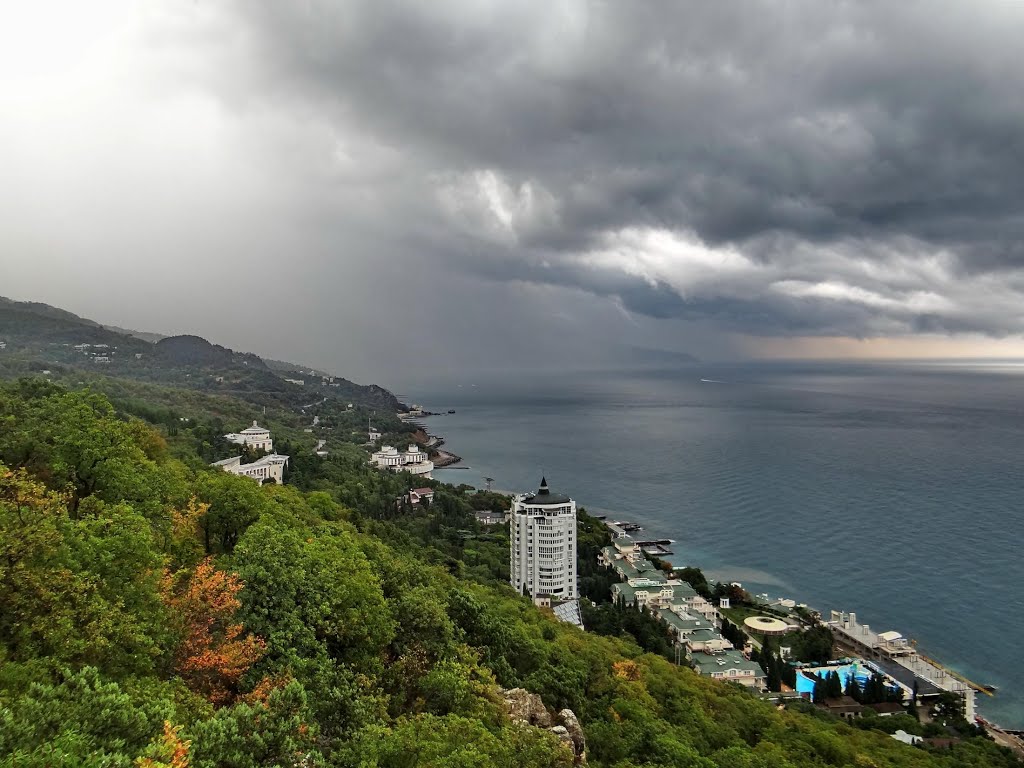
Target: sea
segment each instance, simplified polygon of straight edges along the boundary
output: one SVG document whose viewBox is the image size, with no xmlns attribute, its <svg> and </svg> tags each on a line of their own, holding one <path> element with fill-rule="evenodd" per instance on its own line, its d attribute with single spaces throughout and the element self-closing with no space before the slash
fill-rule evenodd
<svg viewBox="0 0 1024 768">
<path fill-rule="evenodd" d="M 879 631 L 894 629 L 917 641 L 920 650 L 981 684 L 998 686 L 996 696 L 977 695 L 979 713 L 1004 727 L 1024 727 L 1024 660 L 1019 643 L 1024 634 L 1024 566 L 1021 518 L 1024 497 L 1024 363 L 964 363 L 845 364 L 821 363 L 695 364 L 665 370 L 568 372 L 525 369 L 499 375 L 462 374 L 407 383 L 402 396 L 440 414 L 423 420 L 429 432 L 445 437 L 445 448 L 463 457 L 460 467 L 434 471 L 438 480 L 511 491 L 534 490 L 544 475 L 553 489 L 571 495 L 591 513 L 641 524 L 644 538 L 673 538 L 673 564 L 698 566 L 714 579 L 740 582 L 750 593 L 794 599 L 828 615 L 830 610 L 856 611 L 859 621 Z"/>
</svg>

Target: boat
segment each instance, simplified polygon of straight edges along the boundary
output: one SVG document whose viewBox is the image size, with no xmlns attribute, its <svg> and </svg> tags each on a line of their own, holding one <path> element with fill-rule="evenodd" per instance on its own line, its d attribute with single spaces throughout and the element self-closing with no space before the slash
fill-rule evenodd
<svg viewBox="0 0 1024 768">
<path fill-rule="evenodd" d="M 446 412 L 449 414 L 453 414 L 457 412 L 453 409 L 450 409 Z"/>
</svg>

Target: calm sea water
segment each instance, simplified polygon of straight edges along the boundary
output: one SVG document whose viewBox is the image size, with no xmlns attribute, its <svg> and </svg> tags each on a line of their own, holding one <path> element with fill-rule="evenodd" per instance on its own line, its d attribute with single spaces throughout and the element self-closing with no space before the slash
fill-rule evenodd
<svg viewBox="0 0 1024 768">
<path fill-rule="evenodd" d="M 896 629 L 920 642 L 918 647 L 975 680 L 1001 688 L 996 697 L 978 696 L 981 714 L 1005 725 L 1024 726 L 1024 664 L 1017 645 L 1024 632 L 1024 564 L 1020 521 L 1024 483 L 1024 365 L 899 365 L 699 366 L 660 372 L 557 374 L 527 371 L 512 376 L 413 383 L 403 395 L 436 411 L 457 410 L 426 421 L 431 432 L 442 435 L 469 468 L 437 471 L 437 479 L 479 485 L 490 476 L 496 489 L 533 490 L 544 473 L 553 488 L 570 494 L 591 511 L 642 523 L 646 535 L 676 539 L 674 563 L 699 565 L 714 578 L 741 582 L 752 592 L 791 597 L 821 610 L 850 609 L 878 630 Z"/>
</svg>

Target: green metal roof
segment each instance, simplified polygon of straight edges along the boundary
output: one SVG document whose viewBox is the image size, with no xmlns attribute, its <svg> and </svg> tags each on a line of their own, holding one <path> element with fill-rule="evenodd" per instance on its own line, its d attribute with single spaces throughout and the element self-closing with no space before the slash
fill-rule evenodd
<svg viewBox="0 0 1024 768">
<path fill-rule="evenodd" d="M 764 671 L 758 663 L 748 660 L 738 651 L 733 650 L 718 654 L 710 654 L 698 653 L 694 654 L 691 660 L 702 674 L 710 674 L 714 672 L 722 672 L 727 673 L 730 669 L 754 671 L 754 677 L 766 675 Z M 722 665 L 720 661 L 726 662 Z"/>
</svg>

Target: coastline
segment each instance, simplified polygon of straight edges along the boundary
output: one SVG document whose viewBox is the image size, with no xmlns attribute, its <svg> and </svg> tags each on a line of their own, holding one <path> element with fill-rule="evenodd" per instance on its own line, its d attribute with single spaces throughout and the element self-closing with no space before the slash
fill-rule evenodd
<svg viewBox="0 0 1024 768">
<path fill-rule="evenodd" d="M 1024 746 L 1021 746 L 1019 741 L 1017 719 L 1016 717 L 1007 717 L 1001 720 L 1005 723 L 1000 725 L 996 722 L 989 721 L 990 716 L 986 711 L 983 715 L 978 715 L 977 723 L 986 728 L 993 737 L 1001 743 L 1006 743 L 1011 746 L 1016 750 L 1023 750 L 1018 753 L 1024 756 Z M 656 540 L 668 539 L 660 535 L 657 531 L 660 526 L 655 522 L 651 524 L 650 521 L 645 521 L 645 525 L 650 524 L 650 530 L 646 530 L 637 537 L 645 539 Z M 631 518 L 629 513 L 625 513 L 621 516 L 615 512 L 602 505 L 594 505 L 593 509 L 599 509 L 602 514 L 607 514 L 608 520 L 623 519 L 636 519 L 635 517 Z M 681 562 L 687 559 L 685 551 L 688 548 L 684 545 L 678 545 L 683 551 L 677 550 L 676 555 L 667 555 L 663 558 L 670 561 L 677 560 Z M 779 594 L 800 595 L 802 591 L 800 588 L 801 583 L 796 580 L 791 581 L 794 586 L 781 588 L 785 591 Z M 999 679 L 991 680 L 986 680 L 985 677 L 979 676 L 976 679 L 986 682 L 998 683 L 1001 691 L 1014 691 L 1014 689 L 1005 685 L 1004 680 Z M 503 474 L 502 467 L 494 462 L 493 456 L 488 466 L 490 473 L 497 475 Z M 903 613 L 899 613 L 894 616 L 890 616 L 887 624 L 898 627 L 902 624 L 901 617 Z M 961 653 L 946 653 L 942 654 L 948 658 L 958 659 L 973 658 L 973 655 Z M 838 600 L 817 600 L 817 604 L 824 604 L 843 605 L 846 599 L 842 597 Z M 955 677 L 960 674 L 953 669 L 941 664 L 936 663 L 939 668 L 946 670 L 946 674 L 950 677 Z M 721 573 L 717 576 L 723 581 L 730 581 L 729 573 Z M 642 510 L 633 510 L 634 515 L 643 515 Z M 919 634 L 919 636 L 928 637 L 928 633 L 921 633 L 920 629 L 915 634 Z M 686 564 L 700 566 L 700 561 L 694 561 Z M 738 580 L 744 582 L 748 581 L 736 573 Z M 458 483 L 459 479 L 450 479 L 446 481 Z M 824 612 L 824 619 L 827 620 L 829 611 Z M 581 477 L 574 477 L 579 485 Z M 759 584 L 755 589 L 759 592 L 762 585 Z M 591 507 L 592 505 L 581 503 L 581 506 Z M 850 603 L 855 604 L 861 601 L 853 600 Z M 870 616 L 870 611 L 868 610 L 864 617 Z M 586 487 L 586 481 L 584 481 L 582 487 Z M 486 461 L 487 457 L 485 455 L 482 460 Z M 757 578 L 753 578 L 753 581 L 758 582 Z M 594 502 L 593 495 L 590 501 Z M 450 466 L 448 463 L 442 466 Z M 979 686 L 980 689 L 987 686 Z M 716 570 L 713 565 L 712 571 Z M 473 461 L 472 457 L 468 461 Z M 983 705 L 987 711 L 987 706 Z M 1017 743 L 1007 743 L 1009 741 Z M 590 492 L 593 494 L 593 488 Z M 878 616 L 875 616 L 878 622 Z M 911 632 L 914 632 L 911 626 Z"/>
<path fill-rule="evenodd" d="M 442 450 L 441 446 L 445 444 L 445 437 L 431 434 L 423 425 L 416 423 L 417 430 L 413 432 L 413 439 L 429 451 L 436 451 L 436 455 L 430 456 L 435 468 L 446 468 L 463 461 L 462 457 L 449 451 Z M 433 416 L 437 414 L 427 411 L 417 417 Z"/>
<path fill-rule="evenodd" d="M 1013 726 L 1008 727 L 991 721 L 975 711 L 973 722 L 984 729 L 987 735 L 995 742 L 1011 750 L 1024 760 L 1024 729 Z M 645 529 L 638 525 L 621 521 L 617 523 L 610 520 L 605 516 L 596 518 L 605 528 L 612 535 L 613 539 L 623 537 L 631 538 Z M 922 652 L 921 657 L 929 664 L 934 665 L 948 676 L 965 683 L 976 692 L 980 692 L 991 696 L 995 694 L 983 686 L 972 682 L 954 669 L 926 656 Z M 818 622 L 825 626 L 832 626 L 825 619 L 825 614 L 806 604 L 800 602 L 799 606 L 808 609 L 812 615 L 818 616 Z M 661 558 L 675 569 L 684 567 L 673 562 L 674 554 Z M 841 638 L 837 637 L 835 641 L 839 649 L 855 651 L 844 646 Z M 641 551 L 648 555 L 657 554 L 644 547 Z M 656 534 L 650 534 L 645 538 L 659 540 Z M 699 564 L 690 563 L 689 566 L 700 568 Z M 916 640 L 910 642 L 916 647 Z M 786 602 L 794 602 L 790 598 Z"/>
<path fill-rule="evenodd" d="M 438 450 L 436 456 L 430 458 L 436 468 L 441 468 L 450 467 L 463 461 L 462 457 L 447 451 L 442 450 Z"/>
</svg>

